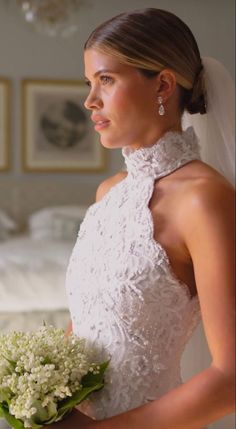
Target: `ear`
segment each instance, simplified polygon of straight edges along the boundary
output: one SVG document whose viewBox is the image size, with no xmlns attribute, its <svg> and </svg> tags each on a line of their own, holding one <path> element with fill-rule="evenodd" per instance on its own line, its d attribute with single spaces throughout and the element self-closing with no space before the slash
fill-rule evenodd
<svg viewBox="0 0 236 429">
<path fill-rule="evenodd" d="M 156 78 L 157 80 L 157 88 L 156 97 L 161 96 L 163 100 L 163 102 L 166 102 L 171 96 L 174 92 L 176 88 L 177 83 L 175 74 L 172 70 L 168 69 L 165 69 L 160 72 Z"/>
</svg>

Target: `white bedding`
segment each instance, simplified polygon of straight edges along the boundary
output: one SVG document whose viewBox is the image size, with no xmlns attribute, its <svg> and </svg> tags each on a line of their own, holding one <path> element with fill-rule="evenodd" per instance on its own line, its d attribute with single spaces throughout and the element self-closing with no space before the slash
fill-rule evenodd
<svg viewBox="0 0 236 429">
<path fill-rule="evenodd" d="M 70 241 L 35 240 L 26 235 L 22 235 L 0 243 L 0 312 L 28 312 L 33 311 L 67 309 L 67 302 L 64 284 L 67 265 L 74 243 Z"/>
</svg>

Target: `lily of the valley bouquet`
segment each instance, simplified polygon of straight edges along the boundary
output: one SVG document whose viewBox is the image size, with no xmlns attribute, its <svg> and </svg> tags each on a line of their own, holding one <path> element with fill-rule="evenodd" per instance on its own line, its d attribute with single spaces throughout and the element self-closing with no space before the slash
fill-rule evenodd
<svg viewBox="0 0 236 429">
<path fill-rule="evenodd" d="M 91 362 L 90 354 L 85 347 L 85 341 L 73 335 L 66 337 L 64 331 L 50 326 L 44 326 L 34 333 L 15 332 L 5 335 L 0 335 L 0 417 L 5 418 L 12 428 L 17 429 L 31 428 L 35 429 L 60 420 L 77 405 L 87 398 L 90 393 L 99 390 L 103 387 L 104 375 L 108 362 L 99 364 Z"/>
</svg>

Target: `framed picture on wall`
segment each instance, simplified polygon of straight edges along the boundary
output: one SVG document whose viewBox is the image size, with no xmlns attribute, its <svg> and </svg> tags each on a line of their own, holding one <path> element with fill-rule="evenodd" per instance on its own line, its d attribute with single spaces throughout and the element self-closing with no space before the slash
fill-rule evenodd
<svg viewBox="0 0 236 429">
<path fill-rule="evenodd" d="M 27 79 L 22 81 L 22 165 L 24 171 L 39 172 L 90 172 L 101 171 L 105 169 L 105 151 L 100 142 L 98 133 L 95 132 L 93 123 L 91 121 L 89 112 L 85 109 L 84 104 L 89 89 L 85 83 L 80 81 L 38 80 Z"/>
<path fill-rule="evenodd" d="M 10 82 L 8 79 L 0 77 L 0 171 L 7 171 L 10 167 Z"/>
</svg>

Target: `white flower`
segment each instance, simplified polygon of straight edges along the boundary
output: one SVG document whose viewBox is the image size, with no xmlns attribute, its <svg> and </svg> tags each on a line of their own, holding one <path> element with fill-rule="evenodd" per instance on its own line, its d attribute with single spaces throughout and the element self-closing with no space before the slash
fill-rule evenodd
<svg viewBox="0 0 236 429">
<path fill-rule="evenodd" d="M 81 383 L 82 377 L 92 371 L 93 375 L 99 374 L 100 366 L 92 363 L 89 357 L 88 350 L 85 349 L 85 342 L 73 335 L 66 337 L 64 331 L 50 326 L 44 326 L 38 331 L 34 333 L 13 332 L 7 335 L 0 335 L 0 416 L 1 414 L 1 407 L 8 405 L 9 413 L 23 422 L 25 427 L 34 427 L 35 422 L 44 422 L 56 418 L 61 401 L 73 396 L 75 393 L 81 391 L 83 387 Z M 98 384 L 96 379 L 94 384 Z"/>
</svg>

